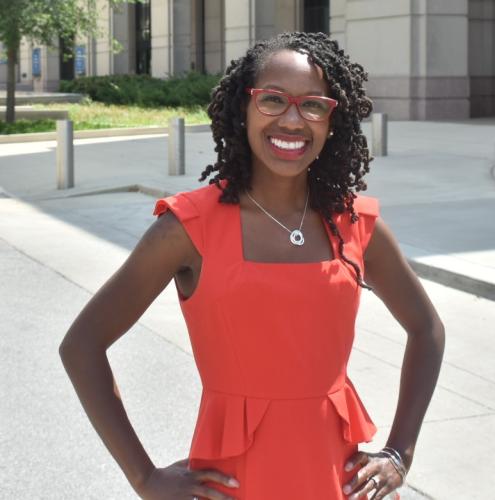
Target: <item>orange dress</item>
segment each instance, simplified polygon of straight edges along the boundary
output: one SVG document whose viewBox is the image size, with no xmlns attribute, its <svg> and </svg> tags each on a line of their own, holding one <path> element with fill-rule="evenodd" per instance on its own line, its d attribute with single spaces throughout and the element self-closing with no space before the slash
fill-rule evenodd
<svg viewBox="0 0 495 500">
<path fill-rule="evenodd" d="M 205 483 L 240 500 L 338 500 L 346 498 L 341 487 L 353 474 L 344 471 L 345 460 L 356 451 L 358 443 L 371 440 L 376 430 L 345 371 L 352 347 L 361 289 L 356 283 L 354 269 L 339 257 L 337 243 L 325 223 L 335 259 L 320 262 L 304 263 L 262 263 L 243 260 L 240 205 L 218 203 L 220 190 L 212 184 L 187 192 L 183 192 L 157 201 L 154 214 L 159 215 L 170 209 L 180 221 L 202 257 L 202 267 L 198 284 L 191 297 L 185 298 L 178 292 L 180 304 L 187 326 L 195 360 L 204 387 L 189 455 L 189 469 L 215 468 L 238 479 L 241 488 L 229 488 L 213 482 Z M 345 253 L 363 269 L 363 253 L 372 233 L 378 212 L 378 200 L 359 195 L 353 204 L 361 220 L 351 225 L 349 213 L 333 216 L 345 242 Z"/>
</svg>

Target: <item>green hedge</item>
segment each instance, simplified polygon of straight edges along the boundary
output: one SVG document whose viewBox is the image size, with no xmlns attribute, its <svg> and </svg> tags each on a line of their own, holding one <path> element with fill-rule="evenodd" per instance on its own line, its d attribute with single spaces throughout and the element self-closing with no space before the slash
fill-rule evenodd
<svg viewBox="0 0 495 500">
<path fill-rule="evenodd" d="M 118 75 L 87 77 L 81 77 L 71 81 L 61 81 L 60 92 L 79 93 L 88 95 L 92 100 L 109 104 L 118 104 L 135 105 L 143 107 L 169 107 L 205 105 L 209 103 L 211 91 L 218 83 L 220 75 L 206 75 L 195 72 L 191 72 L 181 77 L 175 77 L 165 80 L 151 77 L 147 75 Z"/>
<path fill-rule="evenodd" d="M 0 120 L 0 134 L 17 134 L 24 133 L 47 132 L 52 131 L 56 129 L 56 121 L 48 119 L 36 120 L 30 120 L 20 119 L 22 120 L 17 120 L 13 123 L 7 123 Z"/>
</svg>

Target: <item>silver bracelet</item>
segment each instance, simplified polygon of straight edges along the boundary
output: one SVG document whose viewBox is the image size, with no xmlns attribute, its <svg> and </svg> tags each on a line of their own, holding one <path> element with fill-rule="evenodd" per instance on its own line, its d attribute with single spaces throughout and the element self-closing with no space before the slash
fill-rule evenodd
<svg viewBox="0 0 495 500">
<path fill-rule="evenodd" d="M 395 450 L 391 451 L 389 447 L 385 447 L 387 448 L 382 449 L 378 454 L 388 459 L 401 477 L 402 483 L 404 483 L 407 474 L 407 470 L 405 466 L 402 458 L 399 453 Z"/>
<path fill-rule="evenodd" d="M 388 451 L 396 456 L 398 460 L 404 464 L 404 461 L 400 453 L 395 449 L 387 446 L 382 449 L 384 451 Z"/>
</svg>

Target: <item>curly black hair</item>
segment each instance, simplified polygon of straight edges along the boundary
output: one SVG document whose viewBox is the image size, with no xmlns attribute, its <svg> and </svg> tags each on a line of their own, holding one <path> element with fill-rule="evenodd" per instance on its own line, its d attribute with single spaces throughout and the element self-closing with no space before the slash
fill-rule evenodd
<svg viewBox="0 0 495 500">
<path fill-rule="evenodd" d="M 245 87 L 254 87 L 258 76 L 269 55 L 282 50 L 292 50 L 308 55 L 310 61 L 321 68 L 330 90 L 330 96 L 339 102 L 332 114 L 332 137 L 327 139 L 318 158 L 313 161 L 308 172 L 308 179 L 310 194 L 310 207 L 322 215 L 332 233 L 339 240 L 339 253 L 343 260 L 355 269 L 357 283 L 364 288 L 372 289 L 363 282 L 359 266 L 344 255 L 344 241 L 332 217 L 333 213 L 349 212 L 352 224 L 360 218 L 353 209 L 354 192 L 366 190 L 367 186 L 362 178 L 369 170 L 369 164 L 372 160 L 367 145 L 367 141 L 361 130 L 361 121 L 371 113 L 372 101 L 366 97 L 363 82 L 367 80 L 367 74 L 361 65 L 352 62 L 335 40 L 323 33 L 285 32 L 270 39 L 257 42 L 242 58 L 232 60 L 218 86 L 213 89 L 211 101 L 208 108 L 217 159 L 214 165 L 208 165 L 199 178 L 201 182 L 214 172 L 219 172 L 208 181 L 222 190 L 219 201 L 225 203 L 239 203 L 239 193 L 251 189 L 251 152 L 244 123 L 246 119 L 245 111 L 249 97 L 245 91 Z M 220 184 L 221 179 L 228 180 L 224 188 Z"/>
</svg>

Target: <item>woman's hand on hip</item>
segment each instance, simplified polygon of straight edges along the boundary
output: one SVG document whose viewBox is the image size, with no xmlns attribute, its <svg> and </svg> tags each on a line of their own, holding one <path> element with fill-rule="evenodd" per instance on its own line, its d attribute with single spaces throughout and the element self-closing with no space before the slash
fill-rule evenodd
<svg viewBox="0 0 495 500">
<path fill-rule="evenodd" d="M 188 469 L 188 459 L 184 459 L 164 468 L 155 468 L 148 478 L 137 491 L 138 495 L 145 500 L 191 500 L 195 497 L 203 499 L 214 500 L 234 500 L 235 497 L 226 495 L 219 491 L 201 484 L 205 481 L 213 481 L 231 488 L 237 488 L 239 483 L 229 483 L 233 478 L 217 470 L 212 469 L 194 470 Z"/>
<path fill-rule="evenodd" d="M 346 461 L 345 471 L 351 471 L 360 465 L 360 468 L 351 480 L 343 486 L 343 491 L 347 496 L 348 500 L 358 500 L 364 498 L 370 498 L 370 500 L 381 500 L 387 495 L 393 492 L 403 484 L 403 479 L 390 460 L 382 455 L 360 451 Z"/>
</svg>

